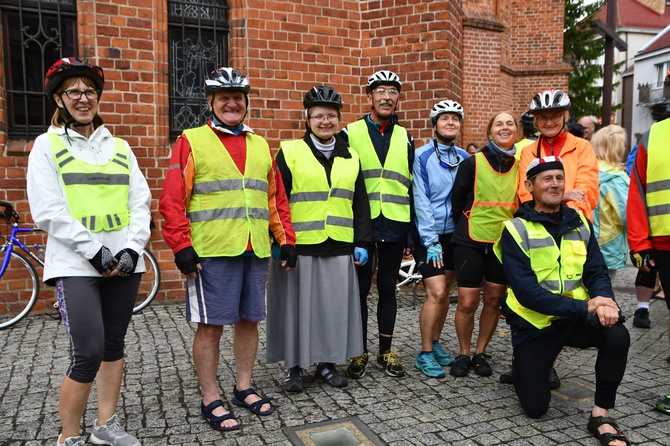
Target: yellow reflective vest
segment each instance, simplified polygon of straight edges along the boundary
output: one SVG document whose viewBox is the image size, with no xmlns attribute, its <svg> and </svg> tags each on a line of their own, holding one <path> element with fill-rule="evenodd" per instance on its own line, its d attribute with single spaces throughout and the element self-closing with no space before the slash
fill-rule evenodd
<svg viewBox="0 0 670 446">
<path fill-rule="evenodd" d="M 498 172 L 491 166 L 483 153 L 477 152 L 475 158 L 474 202 L 471 209 L 467 212 L 469 237 L 474 241 L 492 243 L 499 239 L 503 229 L 503 222 L 512 218 L 517 208 L 517 196 L 516 192 L 518 181 L 518 161 L 516 161 L 511 169 L 505 173 Z"/>
<path fill-rule="evenodd" d="M 650 229 L 650 237 L 670 236 L 670 152 L 667 148 L 670 137 L 670 120 L 666 119 L 653 125 L 650 130 L 647 153 L 648 157 L 647 166 L 646 198 Z"/>
<path fill-rule="evenodd" d="M 128 200 L 130 176 L 129 161 L 129 153 L 126 145 L 122 139 L 114 137 L 116 150 L 111 160 L 103 165 L 91 164 L 74 157 L 64 143 L 59 135 L 55 133 L 48 133 L 53 154 L 60 173 L 71 214 L 85 226 L 90 232 L 113 231 L 121 229 L 129 224 L 129 217 Z"/>
<path fill-rule="evenodd" d="M 368 133 L 368 127 L 364 118 L 348 125 L 347 129 L 350 147 L 358 153 L 369 199 L 372 219 L 376 218 L 382 213 L 387 219 L 403 222 L 410 222 L 410 204 L 409 189 L 412 181 L 411 168 L 408 164 L 408 137 L 406 129 L 399 125 L 394 125 L 389 150 L 383 167 L 381 164 Z"/>
<path fill-rule="evenodd" d="M 195 176 L 191 199 L 187 211 L 187 216 L 191 222 L 191 238 L 194 249 L 201 257 L 231 257 L 240 255 L 245 252 L 250 238 L 254 254 L 260 258 L 270 257 L 268 192 L 269 188 L 267 177 L 272 167 L 272 160 L 267 142 L 263 138 L 252 133 L 246 133 L 246 159 L 244 176 L 238 169 L 229 153 L 211 127 L 205 125 L 183 131 L 190 144 L 195 167 Z"/>
<path fill-rule="evenodd" d="M 519 161 L 521 154 L 523 148 L 528 146 L 534 143 L 535 141 L 528 138 L 524 138 L 515 144 L 516 148 L 515 159 Z"/>
<path fill-rule="evenodd" d="M 313 154 L 311 149 L 304 140 L 281 141 L 281 147 L 286 163 L 292 174 L 292 185 L 289 199 L 292 223 L 296 233 L 296 244 L 308 245 L 321 243 L 330 238 L 337 241 L 354 243 L 354 226 L 353 203 L 355 184 L 360 168 L 359 157 L 355 151 L 351 151 L 351 158 L 333 157 L 332 167 L 329 184 L 325 169 Z"/>
<path fill-rule="evenodd" d="M 515 218 L 504 223 L 507 229 L 524 253 L 529 257 L 531 266 L 536 275 L 539 285 L 550 292 L 579 300 L 589 300 L 589 294 L 582 281 L 583 268 L 587 258 L 587 248 L 590 235 L 587 219 L 579 212 L 583 224 L 563 235 L 559 248 L 553 238 L 541 223 L 532 222 L 519 218 Z M 553 321 L 562 317 L 543 314 L 525 307 L 519 302 L 512 289 L 508 289 L 506 302 L 511 310 L 538 329 L 549 327 Z M 500 239 L 494 246 L 494 252 L 502 262 Z"/>
</svg>

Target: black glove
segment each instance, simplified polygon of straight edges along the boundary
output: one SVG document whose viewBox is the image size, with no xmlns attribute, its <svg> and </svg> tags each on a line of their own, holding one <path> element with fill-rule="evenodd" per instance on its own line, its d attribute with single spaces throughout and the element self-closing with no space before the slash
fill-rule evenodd
<svg viewBox="0 0 670 446">
<path fill-rule="evenodd" d="M 89 260 L 91 264 L 100 274 L 111 271 L 117 266 L 118 262 L 111 252 L 106 246 L 102 246 L 93 258 Z"/>
<path fill-rule="evenodd" d="M 280 252 L 281 256 L 281 260 L 287 260 L 287 266 L 293 268 L 296 266 L 298 257 L 296 248 L 293 245 L 285 244 L 281 246 Z"/>
<path fill-rule="evenodd" d="M 639 269 L 640 268 L 649 266 L 649 260 L 653 259 L 652 255 L 654 251 L 650 250 L 644 250 L 637 252 L 630 250 L 630 258 L 634 266 Z"/>
<path fill-rule="evenodd" d="M 125 274 L 131 274 L 135 271 L 139 257 L 138 253 L 131 249 L 125 248 L 117 253 L 114 257 L 118 260 L 118 264 L 116 267 L 120 273 Z"/>
<path fill-rule="evenodd" d="M 200 259 L 193 247 L 192 246 L 184 248 L 175 254 L 175 262 L 178 268 L 184 275 L 188 275 L 197 271 L 196 264 L 200 263 Z"/>
</svg>

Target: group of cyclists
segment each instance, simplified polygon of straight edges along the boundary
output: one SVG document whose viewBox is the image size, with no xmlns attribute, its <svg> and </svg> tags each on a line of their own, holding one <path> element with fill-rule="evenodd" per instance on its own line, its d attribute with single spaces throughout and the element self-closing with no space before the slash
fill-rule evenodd
<svg viewBox="0 0 670 446">
<path fill-rule="evenodd" d="M 548 405 L 554 358 L 564 345 L 586 346 L 574 339 L 594 332 L 609 373 L 596 366 L 597 392 L 588 428 L 605 445 L 630 444 L 609 415 L 624 370 L 628 339 L 591 222 L 599 197 L 598 161 L 590 143 L 565 131 L 571 99 L 561 90 L 546 90 L 533 96 L 528 114 L 538 134 L 520 149 L 521 126 L 512 112 L 502 111 L 491 116 L 486 129 L 487 143 L 473 155 L 455 145 L 467 113 L 459 103 L 450 99 L 438 101 L 426 114 L 435 136 L 419 149 L 396 115 L 403 85 L 398 75 L 385 69 L 371 74 L 365 86 L 370 113 L 339 130 L 343 100 L 334 88 L 322 84 L 307 91 L 303 99 L 305 134 L 299 139 L 282 141 L 275 157 L 266 141 L 243 122 L 248 114 L 250 83 L 238 70 L 224 66 L 213 71 L 204 82 L 210 118 L 203 126 L 183 131 L 174 147 L 159 203 L 164 238 L 186 280 L 186 319 L 197 324 L 193 346 L 193 361 L 202 392 L 201 415 L 214 430 L 231 431 L 241 427 L 231 408 L 225 406 L 216 379 L 223 326 L 232 325 L 236 374 L 231 403 L 263 417 L 274 412 L 272 401 L 252 388 L 252 374 L 258 346 L 258 323 L 267 318 L 267 362 L 283 362 L 287 372 L 282 385 L 287 392 L 303 392 L 303 372 L 316 363 L 315 377 L 336 388 L 365 377 L 371 360 L 387 375 L 398 379 L 407 373 L 392 346 L 397 310 L 395 283 L 402 259 L 412 248 L 427 294 L 419 316 L 421 345 L 413 365 L 427 377 L 461 376 L 493 374 L 487 349 L 503 308 L 513 329 L 513 371 L 508 375 L 528 416 L 542 416 Z M 35 224 L 48 233 L 44 280 L 55 283 L 72 361 L 63 380 L 59 405 L 62 426 L 57 445 L 83 446 L 80 425 L 93 380 L 98 391 L 98 415 L 89 437 L 94 444 L 134 446 L 141 443 L 123 429 L 115 413 L 123 372 L 124 340 L 143 266 L 140 253 L 149 238 L 150 192 L 128 143 L 109 134 L 98 112 L 104 84 L 104 70 L 79 58 L 62 58 L 46 73 L 45 92 L 56 108 L 49 131 L 37 138 L 28 163 L 28 197 Z M 459 349 L 453 358 L 440 343 L 449 307 L 449 290 L 456 279 L 459 286 L 454 322 Z M 376 349 L 368 350 L 368 295 L 376 273 Z M 540 377 L 528 375 L 539 342 L 551 342 Z M 650 232 L 653 241 L 669 238 L 663 212 L 656 208 Z M 640 268 L 663 263 L 651 248 L 639 250 L 631 245 Z M 483 304 L 474 348 L 472 339 L 479 302 Z M 648 175 L 664 187 L 663 172 Z M 529 401 L 527 395 L 539 392 L 544 399 Z M 607 353 L 616 344 L 618 356 Z"/>
</svg>

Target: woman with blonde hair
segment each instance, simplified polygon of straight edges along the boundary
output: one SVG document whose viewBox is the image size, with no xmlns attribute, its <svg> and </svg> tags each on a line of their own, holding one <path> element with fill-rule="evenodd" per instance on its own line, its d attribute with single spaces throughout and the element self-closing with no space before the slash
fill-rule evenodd
<svg viewBox="0 0 670 446">
<path fill-rule="evenodd" d="M 626 238 L 626 216 L 625 212 L 629 185 L 629 180 L 622 163 L 627 137 L 624 129 L 618 125 L 609 125 L 599 130 L 592 136 L 591 143 L 598 159 L 600 192 L 598 203 L 594 212 L 594 228 L 597 239 L 606 262 L 611 278 L 615 276 L 616 270 L 624 267 L 628 256 L 628 248 Z"/>
</svg>

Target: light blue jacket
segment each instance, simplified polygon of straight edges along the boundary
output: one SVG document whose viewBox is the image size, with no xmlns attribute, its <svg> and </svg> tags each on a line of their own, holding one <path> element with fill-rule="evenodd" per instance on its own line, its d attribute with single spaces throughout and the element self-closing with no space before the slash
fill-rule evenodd
<svg viewBox="0 0 670 446">
<path fill-rule="evenodd" d="M 448 146 L 441 143 L 437 145 L 440 157 L 447 167 L 441 166 L 435 149 L 436 138 L 432 138 L 430 142 L 416 150 L 413 166 L 413 192 L 415 211 L 415 222 L 423 245 L 427 246 L 438 241 L 438 235 L 453 233 L 455 226 L 452 215 L 451 195 L 458 168 L 456 164 L 469 157 L 468 153 L 452 144 Z M 454 164 L 453 168 L 447 164 Z"/>
<path fill-rule="evenodd" d="M 599 163 L 599 177 L 600 191 L 598 203 L 594 212 L 594 232 L 609 271 L 624 268 L 628 257 L 628 246 L 626 238 L 626 207 L 629 184 L 629 178 L 624 170 L 613 166 L 602 160 Z"/>
</svg>

